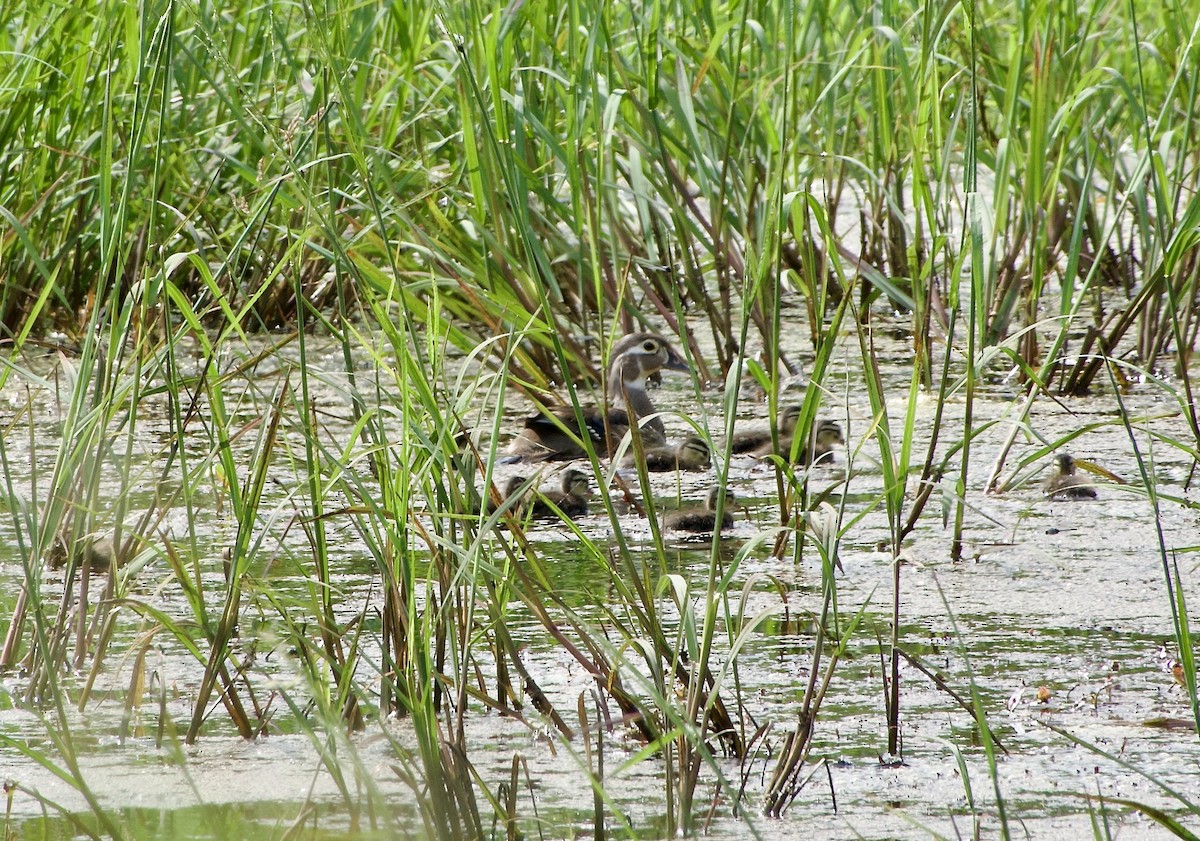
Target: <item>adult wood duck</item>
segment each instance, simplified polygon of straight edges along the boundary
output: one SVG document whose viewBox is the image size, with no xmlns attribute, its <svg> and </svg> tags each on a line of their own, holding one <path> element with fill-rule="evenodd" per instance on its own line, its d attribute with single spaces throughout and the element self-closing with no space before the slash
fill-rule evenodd
<svg viewBox="0 0 1200 841">
<path fill-rule="evenodd" d="M 715 486 L 707 496 L 704 506 L 683 508 L 664 515 L 662 523 L 664 530 L 694 533 L 711 533 L 716 530 L 717 522 L 716 510 L 720 489 Z M 735 501 L 734 493 L 728 489 L 725 496 L 726 508 L 720 521 L 720 530 L 731 528 L 734 524 L 734 518 L 728 509 Z"/>
<path fill-rule="evenodd" d="M 1097 491 L 1085 477 L 1077 475 L 1075 459 L 1070 455 L 1064 453 L 1054 456 L 1055 472 L 1043 482 L 1043 491 L 1049 498 L 1073 498 L 1077 499 L 1090 498 L 1097 498 Z"/>
<path fill-rule="evenodd" d="M 572 518 L 588 515 L 588 499 L 592 494 L 591 482 L 588 474 L 579 469 L 569 468 L 562 473 L 560 490 L 541 491 L 532 499 L 531 512 L 533 517 L 539 519 L 558 519 L 558 513 L 547 503 L 553 503 L 563 515 Z"/>
<path fill-rule="evenodd" d="M 706 469 L 711 466 L 711 453 L 709 445 L 703 438 L 693 435 L 686 438 L 677 445 L 663 445 L 646 449 L 644 454 L 647 470 L 651 472 L 665 472 L 679 470 L 694 471 Z M 625 467 L 635 466 L 635 455 L 631 452 L 626 457 L 623 463 Z"/>
<path fill-rule="evenodd" d="M 627 337 L 617 345 L 624 350 L 613 356 L 608 371 L 606 401 L 609 408 L 583 407 L 584 429 L 578 427 L 574 408 L 569 405 L 553 406 L 527 417 L 523 428 L 509 446 L 506 462 L 520 461 L 569 460 L 586 456 L 585 452 L 576 439 L 588 435 L 602 454 L 611 453 L 633 422 L 656 412 L 647 392 L 645 378 L 661 370 L 689 370 L 683 359 L 665 338 L 651 333 L 642 333 Z M 640 429 L 646 446 L 655 446 L 666 442 L 662 420 L 656 417 L 647 421 Z"/>
</svg>

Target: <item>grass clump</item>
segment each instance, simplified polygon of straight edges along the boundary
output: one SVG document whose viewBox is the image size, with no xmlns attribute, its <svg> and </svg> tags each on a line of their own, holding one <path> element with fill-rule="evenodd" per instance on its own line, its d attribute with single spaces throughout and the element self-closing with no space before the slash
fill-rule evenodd
<svg viewBox="0 0 1200 841">
<path fill-rule="evenodd" d="M 1156 521 L 1184 495 L 1158 494 L 1140 442 L 1194 465 L 1200 441 L 1190 366 L 1199 329 L 1196 26 L 1182 7 L 1039 1 L 1017 10 L 983 4 L 612 4 L 603 2 L 232 7 L 156 2 L 74 7 L 29 0 L 0 9 L 0 388 L 15 396 L 0 447 L 6 505 L 21 572 L 0 665 L 21 671 L 19 705 L 41 709 L 56 740 L 39 761 L 81 791 L 103 834 L 123 834 L 88 787 L 69 738 L 117 654 L 132 655 L 125 717 L 156 721 L 158 744 L 287 731 L 307 735 L 353 824 L 400 824 L 349 733 L 383 729 L 426 835 L 446 838 L 529 832 L 516 758 L 498 783 L 479 768 L 472 716 L 499 712 L 571 757 L 593 792 L 591 831 L 637 832 L 613 780 L 614 731 L 638 740 L 620 768 L 655 762 L 663 834 L 698 832 L 720 810 L 743 817 L 755 761 L 769 753 L 775 770 L 757 805 L 778 817 L 799 797 L 844 666 L 861 643 L 877 648 L 885 755 L 904 760 L 905 550 L 940 499 L 944 557 L 967 560 L 985 493 L 999 489 L 1014 446 L 1020 473 L 1054 449 L 1114 426 L 1104 420 L 1045 436 L 1039 414 L 1097 392 L 1120 394 L 1148 379 L 1171 398 L 1170 433 L 1120 412 Z M 564 523 L 604 595 L 580 606 L 554 588 L 554 564 L 516 505 L 488 505 L 515 399 L 585 405 L 619 335 L 646 328 L 678 340 L 695 368 L 689 429 L 713 445 L 716 486 L 737 482 L 739 467 L 725 439 L 741 418 L 799 402 L 796 450 L 828 414 L 855 424 L 845 479 L 813 491 L 813 470 L 774 457 L 772 511 L 732 558 L 715 539 L 695 576 L 676 569 L 656 519 L 657 485 L 644 470 L 619 475 L 589 452 L 611 538 Z M 776 744 L 745 690 L 740 666 L 767 617 L 742 566 L 787 557 L 822 569 L 793 734 Z M 887 627 L 862 643 L 872 595 L 839 609 L 842 548 L 871 541 L 889 555 Z M 1163 537 L 1158 548 L 1193 718 L 1197 705 L 1183 580 Z M 587 678 L 573 696 L 527 662 L 522 622 Z M 187 700 L 172 699 L 147 663 L 160 640 L 192 666 Z M 53 444 L 35 435 L 38 413 L 53 404 Z M 84 562 L 103 539 L 113 547 L 107 572 Z M 970 716 L 992 732 L 972 672 Z M 979 404 L 1004 387 L 1013 403 L 997 416 Z M 67 560 L 60 578 L 41 566 L 55 545 Z M 901 331 L 901 370 L 879 350 Z M 626 496 L 644 501 L 646 525 L 620 507 Z M 807 388 L 795 401 L 787 388 L 803 371 Z"/>
</svg>

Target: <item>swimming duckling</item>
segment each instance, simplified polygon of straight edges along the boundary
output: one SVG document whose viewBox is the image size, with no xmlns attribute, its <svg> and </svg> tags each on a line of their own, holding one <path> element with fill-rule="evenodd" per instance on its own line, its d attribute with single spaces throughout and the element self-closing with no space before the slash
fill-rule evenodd
<svg viewBox="0 0 1200 841">
<path fill-rule="evenodd" d="M 532 501 L 532 516 L 536 519 L 557 519 L 559 515 L 548 503 L 553 503 L 566 517 L 573 518 L 587 515 L 589 506 L 588 499 L 592 494 L 590 476 L 577 468 L 571 468 L 564 471 L 561 476 L 561 490 L 540 491 Z"/>
<path fill-rule="evenodd" d="M 1076 499 L 1097 498 L 1097 492 L 1087 479 L 1076 474 L 1076 464 L 1074 459 L 1070 454 L 1061 453 L 1054 456 L 1055 472 L 1043 482 L 1043 491 L 1050 498 L 1072 498 Z"/>
<path fill-rule="evenodd" d="M 647 470 L 651 472 L 664 472 L 676 470 L 686 470 L 691 471 L 708 469 L 711 465 L 711 452 L 707 443 L 702 437 L 692 435 L 686 438 L 677 445 L 653 447 L 645 451 L 645 459 Z M 635 454 L 630 451 L 622 465 L 627 467 L 635 466 Z"/>
<path fill-rule="evenodd" d="M 94 572 L 107 572 L 113 565 L 116 553 L 112 540 L 108 538 L 89 541 L 83 550 L 83 562 Z"/>
<path fill-rule="evenodd" d="M 563 427 L 576 433 L 576 437 L 589 436 L 602 453 L 612 453 L 632 423 L 656 412 L 647 392 L 646 377 L 660 370 L 689 370 L 683 360 L 666 339 L 651 333 L 641 333 L 622 340 L 623 351 L 613 357 L 608 373 L 607 390 L 608 411 L 593 406 L 583 408 L 584 430 L 578 429 L 574 408 L 569 405 L 552 406 L 527 418 L 521 431 L 509 446 L 507 461 L 569 460 L 586 456 L 584 450 Z M 665 432 L 661 419 L 654 417 L 641 427 L 641 433 L 647 445 L 652 446 L 665 442 Z"/>
<path fill-rule="evenodd" d="M 803 465 L 821 463 L 830 463 L 834 460 L 833 455 L 834 446 L 845 446 L 845 440 L 841 426 L 835 421 L 825 419 L 818 421 L 814 436 L 813 447 L 813 454 L 810 458 L 808 445 L 805 441 L 798 454 L 799 463 Z M 786 441 L 781 439 L 780 444 L 782 452 L 790 454 L 792 445 L 792 438 L 790 434 Z"/>
<path fill-rule="evenodd" d="M 710 492 L 703 507 L 693 507 L 685 508 L 665 514 L 662 523 L 663 529 L 670 531 L 681 531 L 693 533 L 712 533 L 717 525 L 716 510 L 720 489 L 715 486 Z M 720 530 L 731 528 L 734 524 L 734 519 L 728 508 L 732 506 L 735 500 L 734 492 L 727 490 L 725 496 L 726 508 L 720 522 Z"/>
<path fill-rule="evenodd" d="M 802 465 L 833 462 L 833 447 L 846 444 L 840 424 L 832 420 L 824 419 L 817 422 L 813 442 L 813 454 L 809 454 L 809 441 L 803 441 L 797 453 L 797 463 Z M 739 442 L 739 436 L 735 436 L 733 444 L 735 452 L 744 453 L 762 458 L 776 453 L 770 439 L 769 430 L 753 429 L 747 431 L 746 439 Z M 799 406 L 787 406 L 779 415 L 779 454 L 786 457 L 791 453 L 800 411 Z M 748 445 L 755 441 L 755 446 Z"/>
<path fill-rule="evenodd" d="M 764 448 L 769 452 L 771 447 L 771 433 L 769 425 L 765 423 L 759 423 L 735 432 L 732 439 L 731 450 L 733 454 L 753 453 Z M 780 411 L 777 422 L 779 436 L 781 440 L 785 438 L 789 440 L 794 433 L 802 408 L 798 405 L 786 405 Z"/>
<path fill-rule="evenodd" d="M 76 543 L 76 558 L 77 562 L 88 567 L 91 572 L 100 573 L 107 572 L 113 565 L 115 550 L 112 540 L 108 537 L 92 538 L 84 537 Z M 51 569 L 58 569 L 66 565 L 70 559 L 67 539 L 59 534 L 54 540 L 45 557 L 45 565 Z"/>
<path fill-rule="evenodd" d="M 501 487 L 499 501 L 495 503 L 489 494 L 483 501 L 483 512 L 489 515 L 494 513 L 509 499 L 520 493 L 522 487 L 527 481 L 527 477 L 520 475 L 513 475 Z M 520 517 L 525 503 L 524 499 L 519 499 L 507 509 L 511 516 Z M 523 498 L 528 492 L 521 494 Z"/>
</svg>

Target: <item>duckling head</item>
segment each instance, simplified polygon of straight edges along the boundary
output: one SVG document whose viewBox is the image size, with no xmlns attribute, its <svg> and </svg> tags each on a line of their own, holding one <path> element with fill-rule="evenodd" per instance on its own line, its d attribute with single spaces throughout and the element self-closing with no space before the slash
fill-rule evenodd
<svg viewBox="0 0 1200 841">
<path fill-rule="evenodd" d="M 566 495 L 576 497 L 590 497 L 593 493 L 590 478 L 585 472 L 576 468 L 570 468 L 563 472 L 561 479 L 561 490 Z"/>
<path fill-rule="evenodd" d="M 678 463 L 695 469 L 700 468 L 708 468 L 711 464 L 711 451 L 709 445 L 702 437 L 692 435 L 685 438 L 678 446 L 676 457 Z"/>
<path fill-rule="evenodd" d="M 780 410 L 778 420 L 778 425 L 780 433 L 784 435 L 790 435 L 794 433 L 801 414 L 801 406 L 794 404 L 790 404 L 785 406 Z"/>
<path fill-rule="evenodd" d="M 1067 476 L 1076 474 L 1076 466 L 1074 458 L 1070 455 L 1065 453 L 1055 454 L 1054 462 L 1059 474 Z"/>
<path fill-rule="evenodd" d="M 838 422 L 826 419 L 819 422 L 816 430 L 815 439 L 818 450 L 823 448 L 827 449 L 835 445 L 844 445 L 845 441 L 842 429 Z"/>
<path fill-rule="evenodd" d="M 711 511 L 716 511 L 721 491 L 720 486 L 714 486 L 710 491 L 706 499 L 706 508 Z M 726 509 L 731 508 L 737 501 L 736 495 L 732 489 L 726 488 L 725 493 L 725 503 Z"/>
<path fill-rule="evenodd" d="M 506 499 L 519 493 L 522 487 L 527 481 L 527 477 L 520 475 L 514 475 L 507 480 L 503 487 L 503 492 L 502 496 Z"/>
</svg>

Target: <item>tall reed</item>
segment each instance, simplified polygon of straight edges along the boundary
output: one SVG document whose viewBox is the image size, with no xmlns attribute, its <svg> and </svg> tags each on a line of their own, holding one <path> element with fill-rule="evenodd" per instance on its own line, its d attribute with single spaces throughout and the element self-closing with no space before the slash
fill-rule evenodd
<svg viewBox="0 0 1200 841">
<path fill-rule="evenodd" d="M 903 549 L 938 489 L 950 514 L 945 555 L 965 558 L 975 498 L 1001 487 L 1005 461 L 1042 399 L 1124 387 L 1105 372 L 1160 373 L 1193 438 L 1170 445 L 1194 456 L 1200 437 L 1190 366 L 1200 325 L 1195 62 L 1199 26 L 1182 5 L 1141 10 L 1128 3 L 989 5 L 782 3 L 431 3 L 254 10 L 161 2 L 63 7 L 33 0 L 0 7 L 0 338 L 9 354 L 0 382 L 41 378 L 23 359 L 53 335 L 63 377 L 62 436 L 52 455 L 32 434 L 28 449 L 54 465 L 22 486 L 1 435 L 0 455 L 24 580 L 0 666 L 26 665 L 22 703 L 49 709 L 59 758 L 43 757 L 88 794 L 72 753 L 70 709 L 87 706 L 127 620 L 183 650 L 197 668 L 184 741 L 224 729 L 248 738 L 272 731 L 274 712 L 246 616 L 267 615 L 296 653 L 303 685 L 282 700 L 314 743 L 355 819 L 384 809 L 371 785 L 361 801 L 337 758 L 356 753 L 350 732 L 401 717 L 413 741 L 393 736 L 400 778 L 415 792 L 427 835 L 482 837 L 489 807 L 514 835 L 521 820 L 515 790 L 482 779 L 467 736 L 472 714 L 492 709 L 550 731 L 596 791 L 592 826 L 628 825 L 605 779 L 600 723 L 615 709 L 647 745 L 639 760 L 660 763 L 667 831 L 698 832 L 702 790 L 744 812 L 722 752 L 747 763 L 756 732 L 738 666 L 757 620 L 742 621 L 733 569 L 715 539 L 693 579 L 670 569 L 647 472 L 636 475 L 651 535 L 645 555 L 607 485 L 615 471 L 589 452 L 613 541 L 570 532 L 615 599 L 596 616 L 554 593 L 547 552 L 527 537 L 517 504 L 489 506 L 510 398 L 584 408 L 619 333 L 645 328 L 680 337 L 696 372 L 692 397 L 713 409 L 688 419 L 713 444 L 748 413 L 742 385 L 752 378 L 768 418 L 778 417 L 791 376 L 807 374 L 797 434 L 802 441 L 837 406 L 836 361 L 847 354 L 869 409 L 845 483 L 813 497 L 806 469 L 775 459 L 774 555 L 822 562 L 819 619 L 796 725 L 765 796 L 768 814 L 782 814 L 821 733 L 821 707 L 868 607 L 841 616 L 835 566 L 844 540 L 870 515 L 886 523 L 892 571 L 884 689 L 887 754 L 902 757 Z M 593 683 L 574 699 L 544 692 L 510 624 L 518 604 Z M 990 476 L 979 473 L 976 445 L 997 428 L 976 418 L 981 388 L 1008 365 L 1022 388 Z M 348 610 L 337 573 L 340 533 L 353 534 L 375 586 Z M 165 489 L 141 505 L 127 491 L 147 479 L 132 465 L 162 398 L 166 408 L 152 475 Z M 173 615 L 129 585 L 156 559 L 182 604 Z M 885 376 L 878 336 L 901 328 L 912 356 L 899 379 Z M 1162 548 L 1181 658 L 1191 666 L 1184 597 Z M 68 561 L 61 595 L 48 597 L 41 564 L 57 543 Z M 83 564 L 102 532 L 111 531 L 116 561 L 105 576 Z M 278 556 L 305 582 L 299 595 L 276 593 L 268 574 Z M 204 580 L 214 542 L 229 543 L 229 569 L 219 588 Z M 860 511 L 849 501 L 877 459 L 882 488 Z M 198 525 L 211 507 L 229 518 L 231 534 L 209 535 Z M 310 333 L 333 336 L 337 363 L 315 357 Z M 290 335 L 258 352 L 248 333 L 283 327 Z M 322 414 L 333 400 L 352 431 L 331 435 Z M 717 445 L 716 483 L 729 482 L 732 452 Z M 930 393 L 939 403 L 927 437 L 917 406 Z M 590 731 L 581 755 L 570 706 Z M 131 682 L 131 709 L 142 696 L 144 665 Z M 944 421 L 961 391 L 961 421 Z M 163 525 L 177 507 L 187 526 Z"/>
</svg>

